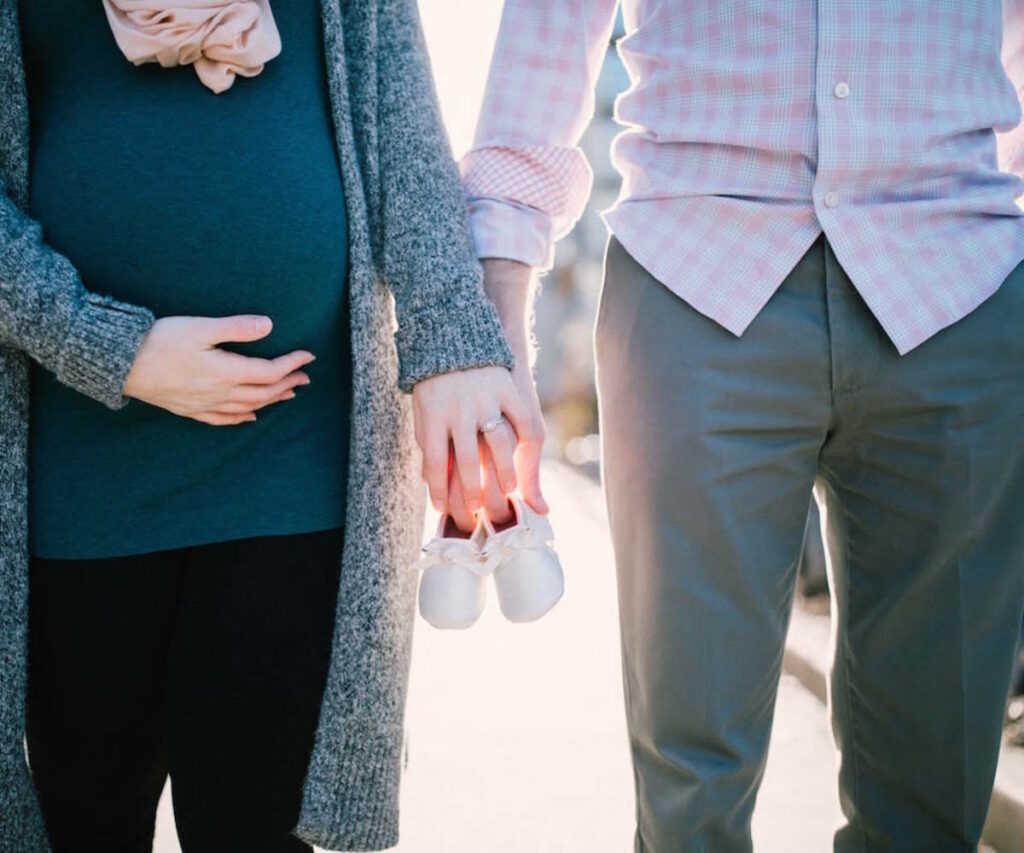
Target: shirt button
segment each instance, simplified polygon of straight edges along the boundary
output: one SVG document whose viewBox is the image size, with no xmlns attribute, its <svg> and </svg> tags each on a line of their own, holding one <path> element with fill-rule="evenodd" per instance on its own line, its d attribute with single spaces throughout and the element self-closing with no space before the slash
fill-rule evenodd
<svg viewBox="0 0 1024 853">
<path fill-rule="evenodd" d="M 834 88 L 834 94 L 836 98 L 843 99 L 847 98 L 850 93 L 850 86 L 845 82 L 840 81 Z"/>
<path fill-rule="evenodd" d="M 836 208 L 839 204 L 839 194 L 834 191 L 829 191 L 824 194 L 823 200 L 826 207 L 831 208 Z"/>
</svg>

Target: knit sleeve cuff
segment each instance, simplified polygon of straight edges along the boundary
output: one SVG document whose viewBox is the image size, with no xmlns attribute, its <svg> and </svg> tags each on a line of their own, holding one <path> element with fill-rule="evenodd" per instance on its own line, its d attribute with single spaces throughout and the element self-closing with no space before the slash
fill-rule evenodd
<svg viewBox="0 0 1024 853">
<path fill-rule="evenodd" d="M 399 388 L 410 393 L 415 384 L 433 376 L 454 371 L 487 366 L 502 366 L 511 370 L 516 363 L 502 331 L 496 309 L 480 288 L 475 286 L 459 294 L 401 319 L 395 338 L 399 363 Z"/>
<path fill-rule="evenodd" d="M 17 734 L 17 739 L 10 751 L 6 743 L 2 746 L 4 754 L 0 754 L 0 842 L 3 850 L 20 851 L 50 851 L 42 814 L 34 784 L 26 762 L 22 735 L 23 727 L 20 719 L 14 721 L 4 713 L 0 723 L 5 733 Z M 4 700 L 9 699 L 9 691 L 5 683 L 4 688 Z M 6 670 L 4 676 L 17 677 Z"/>
<path fill-rule="evenodd" d="M 400 753 L 401 737 L 376 739 L 371 736 L 356 738 L 350 736 L 334 751 L 334 755 L 348 757 L 330 761 L 327 765 L 311 764 L 304 786 L 303 801 L 298 821 L 291 833 L 301 840 L 326 850 L 345 851 L 370 851 L 385 850 L 399 844 L 399 793 L 401 776 Z"/>
<path fill-rule="evenodd" d="M 123 408 L 130 399 L 122 392 L 142 339 L 156 320 L 150 309 L 119 301 L 108 295 L 87 291 L 80 308 L 73 318 L 57 357 L 54 372 L 61 382 L 115 410 Z"/>
</svg>

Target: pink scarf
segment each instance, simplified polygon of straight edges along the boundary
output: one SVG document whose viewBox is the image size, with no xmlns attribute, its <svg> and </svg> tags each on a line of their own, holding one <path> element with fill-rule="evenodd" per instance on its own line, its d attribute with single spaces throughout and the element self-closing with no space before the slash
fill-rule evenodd
<svg viewBox="0 0 1024 853">
<path fill-rule="evenodd" d="M 106 14 L 118 46 L 127 58 L 136 65 L 148 62 L 159 62 L 162 67 L 193 64 L 201 82 L 217 94 L 231 87 L 237 75 L 252 77 L 260 73 L 265 63 L 281 52 L 280 37 L 267 0 L 103 0 Z"/>
</svg>

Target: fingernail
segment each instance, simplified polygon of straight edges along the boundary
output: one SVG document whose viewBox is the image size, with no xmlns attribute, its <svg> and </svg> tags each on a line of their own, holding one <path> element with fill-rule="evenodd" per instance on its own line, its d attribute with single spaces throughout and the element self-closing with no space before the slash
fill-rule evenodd
<svg viewBox="0 0 1024 853">
<path fill-rule="evenodd" d="M 296 395 L 295 391 L 291 391 L 285 399 L 293 399 L 297 396 Z"/>
</svg>

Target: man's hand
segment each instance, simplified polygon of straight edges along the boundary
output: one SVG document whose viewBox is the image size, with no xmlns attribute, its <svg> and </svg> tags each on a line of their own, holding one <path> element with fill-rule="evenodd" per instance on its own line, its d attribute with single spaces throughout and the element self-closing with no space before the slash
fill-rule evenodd
<svg viewBox="0 0 1024 853">
<path fill-rule="evenodd" d="M 529 424 L 527 434 L 519 436 L 515 457 L 515 466 L 521 493 L 524 499 L 535 511 L 544 514 L 550 510 L 540 487 L 540 466 L 545 434 L 545 427 L 532 369 L 532 351 L 528 326 L 527 309 L 532 295 L 533 273 L 532 268 L 519 262 L 502 259 L 483 259 L 485 291 L 496 307 L 508 342 L 517 362 L 512 377 L 525 407 Z M 505 496 L 496 492 L 493 488 L 485 488 L 483 500 L 485 510 L 493 521 L 500 522 L 507 518 L 509 512 Z M 492 467 L 484 452 L 483 457 L 485 471 Z M 485 486 L 494 483 L 494 476 L 485 476 Z"/>
</svg>

